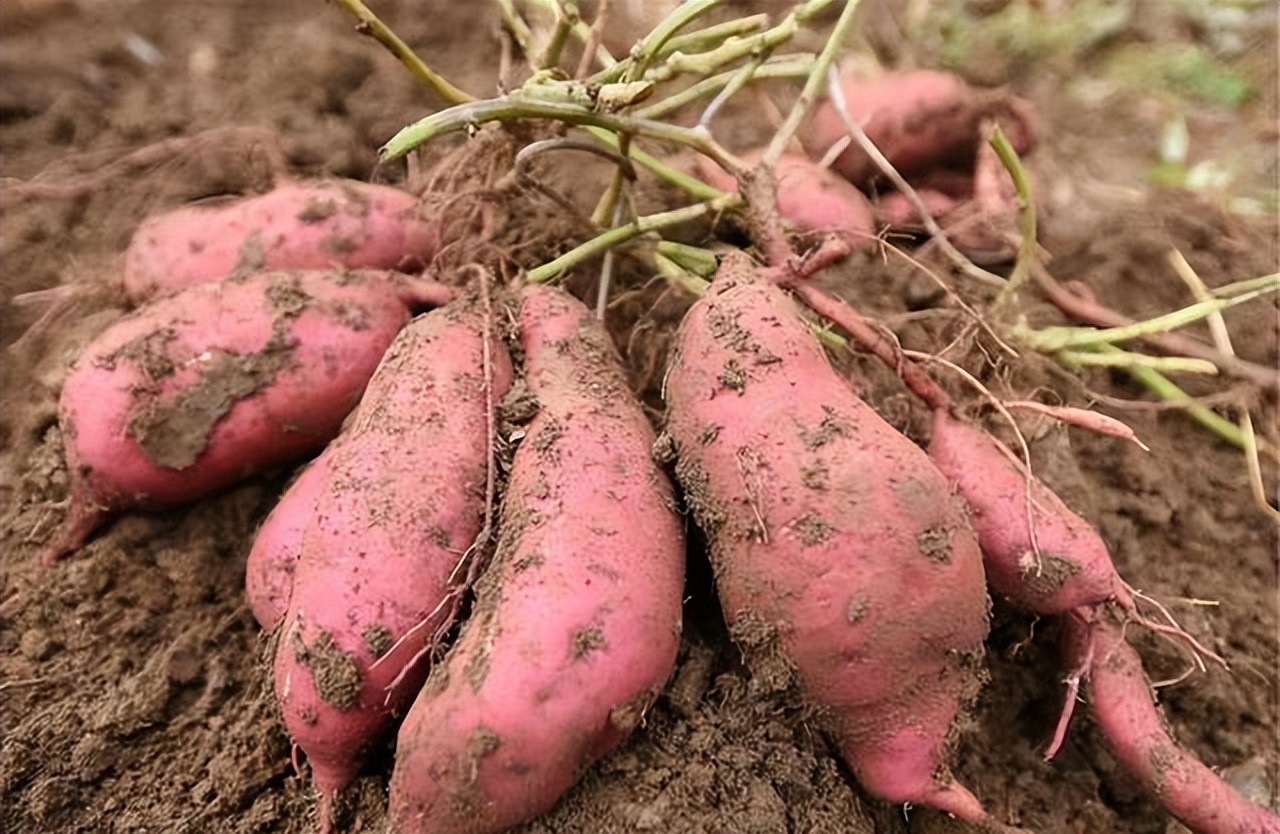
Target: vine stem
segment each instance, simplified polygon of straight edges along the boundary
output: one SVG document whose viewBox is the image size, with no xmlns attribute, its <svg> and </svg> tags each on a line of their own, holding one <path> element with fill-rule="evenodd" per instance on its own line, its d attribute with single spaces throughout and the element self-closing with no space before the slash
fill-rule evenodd
<svg viewBox="0 0 1280 834">
<path fill-rule="evenodd" d="M 360 0 L 332 0 L 341 8 L 358 21 L 358 31 L 371 36 L 395 56 L 409 71 L 413 76 L 451 104 L 457 105 L 474 100 L 472 96 L 458 88 L 434 71 Z"/>
<path fill-rule="evenodd" d="M 774 166 L 797 131 L 801 122 L 817 98 L 827 74 L 846 35 L 851 28 L 855 14 L 860 5 L 860 0 L 846 0 L 845 5 L 826 43 L 817 58 L 799 98 L 764 152 L 761 163 L 770 167 Z"/>
<path fill-rule="evenodd" d="M 741 197 L 736 194 L 726 194 L 714 200 L 657 214 L 640 217 L 628 224 L 610 229 L 551 261 L 528 272 L 527 281 L 534 284 L 550 282 L 576 266 L 638 236 L 700 218 L 709 213 L 722 211 L 741 205 Z"/>
</svg>

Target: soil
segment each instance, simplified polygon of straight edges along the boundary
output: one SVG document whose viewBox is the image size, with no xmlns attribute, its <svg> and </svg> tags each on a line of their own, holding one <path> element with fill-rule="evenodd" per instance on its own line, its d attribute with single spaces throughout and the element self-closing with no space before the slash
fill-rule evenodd
<svg viewBox="0 0 1280 834">
<path fill-rule="evenodd" d="M 403 167 L 375 168 L 376 148 L 402 125 L 442 106 L 336 8 L 318 1 L 179 3 L 168 0 L 0 0 L 0 111 L 3 417 L 0 426 L 4 558 L 0 620 L 1 826 L 5 831 L 294 833 L 315 829 L 314 799 L 305 766 L 298 772 L 269 691 L 269 638 L 260 632 L 243 599 L 244 561 L 255 530 L 293 472 L 281 470 L 183 509 L 120 515 L 83 549 L 49 569 L 35 555 L 62 515 L 67 481 L 56 418 L 57 393 L 73 357 L 125 309 L 117 281 L 128 236 L 144 217 L 182 203 L 264 191 L 281 175 L 401 180 Z M 1275 5 L 1239 5 L 1243 18 L 1192 14 L 1197 4 L 1133 2 L 1121 28 L 1067 50 L 1043 39 L 1037 52 L 980 24 L 1005 6 L 1068 14 L 1062 3 L 902 3 L 866 2 L 854 50 L 895 66 L 933 65 L 942 54 L 977 84 L 1008 84 L 1037 108 L 1044 140 L 1031 158 L 1040 198 L 1042 243 L 1058 280 L 1083 283 L 1105 305 L 1139 318 L 1189 304 L 1192 295 L 1165 261 L 1176 247 L 1210 287 L 1277 271 Z M 1003 357 L 921 272 L 896 258 L 861 253 L 823 277 L 913 349 L 940 352 L 978 373 L 998 397 L 1090 406 L 1129 422 L 1152 450 L 1030 416 L 1022 420 L 1039 474 L 1101 530 L 1126 581 L 1162 603 L 1193 635 L 1231 664 L 1193 672 L 1177 646 L 1130 629 L 1154 680 L 1174 680 L 1157 695 L 1176 737 L 1206 763 L 1259 786 L 1261 801 L 1272 802 L 1277 768 L 1277 525 L 1252 499 L 1243 456 L 1173 410 L 1157 408 L 1123 372 L 1066 370 L 1031 356 Z M 966 826 L 925 810 L 892 807 L 864 795 L 790 691 L 746 670 L 721 620 L 705 554 L 691 547 L 683 647 L 673 681 L 629 741 L 597 764 L 551 812 L 522 829 L 530 834 L 624 831 L 713 832 L 964 832 Z M 959 738 L 955 770 L 999 819 L 1040 832 L 1167 833 L 1171 822 L 1108 755 L 1082 709 L 1061 752 L 1048 763 L 1041 756 L 1063 698 L 1056 628 L 995 601 L 987 661 L 990 678 Z M 382 2 L 377 10 L 436 69 L 475 95 L 491 95 L 508 65 L 489 4 Z M 650 276 L 623 257 L 611 327 L 651 405 L 674 327 L 689 298 L 643 289 Z M 1232 106 L 1153 84 L 1132 56 L 1195 47 L 1253 83 L 1254 96 Z M 393 753 L 388 741 L 339 805 L 339 831 L 380 832 Z M 869 357 L 843 357 L 871 404 L 913 439 L 927 439 L 927 417 Z M 1212 160 L 1231 177 L 1194 190 L 1152 183 L 1162 132 L 1184 123 L 1193 161 Z M 1238 354 L 1269 369 L 1277 366 L 1276 304 L 1267 297 L 1225 315 Z M 1264 439 L 1276 443 L 1276 389 L 1233 379 L 1178 379 L 1198 395 L 1215 395 L 1228 415 L 1247 404 Z M 589 210 L 608 173 L 572 159 L 539 168 L 545 184 Z M 718 116 L 717 137 L 739 149 L 768 134 L 760 99 L 747 95 Z M 957 55 L 913 14 L 965 8 L 976 22 L 967 51 Z M 620 53 L 663 2 L 623 4 L 609 45 Z M 1034 290 L 1017 299 L 1031 325 L 1065 322 Z M 989 303 L 992 293 L 931 261 L 971 304 Z M 544 201 L 528 227 L 575 229 Z M 649 207 L 677 205 L 678 196 L 656 186 L 643 192 Z M 1276 493 L 1274 458 L 1262 468 L 1269 496 Z M 954 394 L 978 405 L 971 389 L 948 383 Z M 424 168 L 453 145 L 425 152 Z M 705 243 L 705 228 L 684 235 Z"/>
</svg>

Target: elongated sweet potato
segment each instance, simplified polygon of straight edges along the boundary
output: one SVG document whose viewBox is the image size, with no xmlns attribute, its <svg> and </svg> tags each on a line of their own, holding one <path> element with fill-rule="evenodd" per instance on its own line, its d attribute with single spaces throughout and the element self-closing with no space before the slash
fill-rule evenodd
<svg viewBox="0 0 1280 834">
<path fill-rule="evenodd" d="M 448 582 L 463 553 L 472 545 L 484 522 L 491 405 L 503 397 L 513 378 L 509 358 L 497 337 L 489 336 L 490 369 L 486 383 L 484 319 L 480 307 L 459 303 L 429 313 L 411 322 L 390 347 L 344 433 L 323 453 L 319 466 L 325 482 L 318 491 L 306 482 L 284 498 L 279 514 L 303 513 L 301 548 L 274 664 L 275 691 L 290 736 L 306 752 L 320 797 L 322 828 L 330 824 L 329 801 L 356 776 L 364 752 L 390 728 L 393 713 L 407 706 L 428 672 L 421 656 L 435 630 L 452 615 L 458 596 Z M 425 639 L 402 641 L 411 629 Z"/>
<path fill-rule="evenodd" d="M 1170 813 L 1198 834 L 1280 834 L 1280 818 L 1243 798 L 1238 792 L 1174 740 L 1155 702 L 1139 656 L 1112 622 L 1094 612 L 1077 612 L 1066 617 L 1066 653 L 1071 666 L 1085 669 L 1090 711 L 1114 755 Z"/>
<path fill-rule="evenodd" d="M 840 82 L 849 114 L 901 175 L 909 179 L 937 167 L 972 164 L 980 138 L 981 121 L 999 117 L 1016 151 L 1023 153 L 1035 144 L 1035 131 L 1027 104 L 1002 93 L 982 93 L 968 86 L 960 77 L 945 72 L 918 70 L 865 79 L 846 77 Z M 816 107 L 801 136 L 811 156 L 820 157 L 848 132 L 832 103 L 825 100 Z M 832 168 L 856 185 L 864 186 L 878 177 L 879 168 L 857 145 L 850 145 L 834 162 Z"/>
<path fill-rule="evenodd" d="M 497 554 L 478 587 L 476 610 L 445 664 L 434 671 L 400 730 L 390 796 L 390 830 L 396 834 L 502 831 L 551 807 L 593 761 L 625 739 L 672 672 L 680 630 L 685 545 L 667 481 L 650 457 L 653 433 L 630 389 L 605 332 L 580 303 L 557 289 L 527 289 L 520 316 L 528 382 L 541 407 L 515 454 L 503 507 Z"/>
<path fill-rule="evenodd" d="M 809 699 L 828 710 L 840 748 L 864 788 L 885 800 L 929 805 L 969 820 L 991 822 L 978 800 L 951 776 L 947 759 L 957 716 L 979 689 L 988 605 L 978 544 L 946 482 L 920 449 L 886 423 L 836 374 L 783 291 L 759 277 L 751 262 L 738 252 L 724 261 L 707 295 L 687 313 L 667 381 L 668 429 L 677 447 L 677 474 L 699 526 L 706 532 L 723 608 L 732 631 L 749 649 L 775 642 L 793 666 Z"/>
<path fill-rule="evenodd" d="M 448 289 L 420 281 L 406 289 L 382 272 L 331 273 L 302 271 L 269 273 L 191 288 L 144 307 L 110 327 L 85 349 L 66 379 L 60 398 L 60 417 L 71 485 L 67 521 L 42 554 L 48 563 L 80 545 L 108 512 L 129 508 L 171 505 L 192 501 L 268 467 L 314 452 L 335 436 L 386 349 L 411 314 L 405 300 L 418 304 L 435 292 L 437 302 L 448 298 Z"/>
<path fill-rule="evenodd" d="M 415 196 L 392 187 L 354 181 L 326 180 L 285 184 L 264 195 L 208 206 L 189 206 L 146 220 L 136 232 L 125 255 L 124 286 L 128 297 L 137 303 L 163 292 L 240 273 L 290 269 L 365 268 L 393 269 L 411 265 L 421 269 L 433 254 L 438 241 L 434 228 L 419 216 Z"/>
<path fill-rule="evenodd" d="M 1037 478 L 1030 478 L 990 434 L 952 418 L 945 410 L 937 410 L 928 454 L 971 508 L 970 524 L 977 533 L 985 557 L 987 580 L 994 591 L 1028 611 L 1048 615 L 1114 600 L 1131 612 L 1134 606 L 1130 591 L 1117 574 L 1107 548 L 1098 532 Z"/>
</svg>

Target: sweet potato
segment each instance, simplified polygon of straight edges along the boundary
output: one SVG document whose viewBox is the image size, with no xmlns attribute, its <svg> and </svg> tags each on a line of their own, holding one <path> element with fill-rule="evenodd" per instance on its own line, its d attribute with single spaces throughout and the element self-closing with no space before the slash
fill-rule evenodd
<svg viewBox="0 0 1280 834">
<path fill-rule="evenodd" d="M 326 479 L 309 505 L 310 484 L 287 495 L 280 512 L 303 514 L 301 544 L 288 611 L 282 624 L 274 665 L 275 693 L 291 738 L 306 753 L 321 800 L 322 828 L 329 824 L 331 799 L 356 776 L 364 752 L 390 728 L 393 713 L 407 705 L 427 675 L 421 656 L 436 628 L 451 617 L 458 598 L 449 580 L 463 553 L 472 546 L 484 522 L 490 444 L 487 429 L 492 404 L 504 396 L 512 377 L 511 363 L 501 342 L 489 335 L 489 369 L 486 383 L 484 317 L 478 305 L 458 303 L 416 318 L 392 344 L 343 434 L 323 452 L 320 471 Z M 401 640 L 411 629 L 427 638 L 414 643 Z"/>
<path fill-rule="evenodd" d="M 1005 94 L 977 92 L 956 75 L 936 71 L 920 70 L 885 75 L 875 79 L 843 78 L 841 85 L 849 114 L 901 175 L 909 179 L 937 167 L 971 164 L 980 139 L 980 125 L 985 119 L 999 118 L 1015 150 L 1022 154 L 1032 147 L 1036 136 L 1027 104 Z M 816 107 L 801 136 L 811 156 L 819 157 L 848 133 L 833 104 L 825 100 Z M 859 147 L 850 144 L 833 163 L 832 168 L 854 184 L 864 187 L 878 177 L 879 168 Z"/>
<path fill-rule="evenodd" d="M 601 326 L 580 303 L 557 289 L 527 289 L 519 318 L 528 382 L 541 407 L 515 454 L 501 515 L 497 553 L 479 584 L 474 615 L 443 665 L 435 669 L 400 730 L 390 796 L 390 829 L 394 834 L 502 831 L 551 807 L 592 763 L 631 733 L 672 672 L 680 633 L 684 559 L 682 528 L 666 478 L 650 458 L 653 434 Z"/>
<path fill-rule="evenodd" d="M 1197 834 L 1280 834 L 1280 818 L 1243 798 L 1238 792 L 1175 741 L 1157 707 L 1140 658 L 1115 625 L 1093 611 L 1066 616 L 1066 652 L 1070 666 L 1085 668 L 1090 711 L 1096 724 L 1116 758 L 1174 816 Z"/>
<path fill-rule="evenodd" d="M 928 805 L 970 820 L 993 824 L 977 799 L 951 776 L 947 761 L 957 716 L 979 689 L 989 606 L 977 542 L 945 480 L 920 449 L 879 417 L 832 368 L 790 299 L 738 252 L 725 259 L 707 295 L 688 311 L 667 381 L 668 429 L 677 449 L 677 474 L 698 524 L 706 532 L 722 605 L 733 634 L 746 644 L 749 665 L 758 664 L 773 641 L 793 667 L 808 698 L 828 711 L 841 752 L 866 790 L 889 801 Z"/>
<path fill-rule="evenodd" d="M 291 483 L 257 532 L 246 563 L 246 597 L 257 622 L 264 630 L 272 630 L 279 625 L 288 611 L 297 563 L 301 554 L 303 532 L 313 518 L 318 497 L 329 487 L 331 476 L 328 465 L 328 456 L 323 453 L 305 468 Z"/>
<path fill-rule="evenodd" d="M 214 284 L 198 285 L 145 306 L 106 330 L 82 353 L 65 381 L 60 400 L 60 418 L 70 481 L 68 514 L 63 528 L 47 546 L 42 558 L 49 563 L 82 543 L 107 513 L 127 508 L 175 505 L 194 500 L 268 467 L 311 453 L 335 436 L 386 349 L 410 315 L 406 302 L 422 303 L 434 292 L 439 302 L 448 296 L 447 288 L 419 281 L 406 290 L 385 273 L 275 272 Z"/>
<path fill-rule="evenodd" d="M 970 524 L 977 533 L 985 558 L 987 579 L 994 592 L 1028 611 L 1044 615 L 1057 614 L 1114 600 L 1132 612 L 1132 594 L 1116 572 L 1107 548 L 1097 531 L 1037 478 L 1028 479 L 1024 468 L 987 432 L 952 418 L 945 410 L 937 410 L 934 417 L 928 455 L 971 507 Z"/>
<path fill-rule="evenodd" d="M 842 236 L 853 246 L 864 245 L 874 239 L 875 231 L 871 207 L 864 195 L 840 176 L 801 155 L 785 154 L 777 162 L 777 207 L 780 215 L 802 231 L 835 233 Z M 696 164 L 698 175 L 709 184 L 724 191 L 737 191 L 738 185 L 734 178 L 721 168 L 700 156 Z M 743 155 L 743 160 L 753 164 L 762 156 L 762 151 L 753 151 Z"/>
<path fill-rule="evenodd" d="M 366 268 L 393 269 L 408 266 L 423 267 L 433 254 L 438 240 L 433 226 L 419 216 L 415 197 L 396 188 L 353 181 L 333 180 L 285 184 L 261 196 L 210 205 L 185 207 L 146 220 L 136 232 L 126 252 L 123 283 L 127 297 L 138 303 L 159 293 L 234 274 L 286 269 Z"/>
</svg>

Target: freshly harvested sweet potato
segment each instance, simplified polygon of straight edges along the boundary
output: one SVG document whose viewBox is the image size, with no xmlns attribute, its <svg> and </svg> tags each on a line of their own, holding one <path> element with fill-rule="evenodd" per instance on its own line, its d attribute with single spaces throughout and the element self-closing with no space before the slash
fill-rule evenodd
<svg viewBox="0 0 1280 834">
<path fill-rule="evenodd" d="M 888 74 L 872 79 L 843 78 L 841 87 L 849 114 L 901 175 L 910 179 L 931 169 L 952 164 L 971 165 L 980 139 L 980 125 L 985 119 L 999 118 L 1015 150 L 1022 153 L 1030 149 L 1036 140 L 1028 105 L 1006 94 L 977 92 L 956 75 L 937 71 L 921 70 Z M 848 132 L 832 102 L 825 100 L 816 107 L 801 136 L 811 156 L 820 157 Z M 850 144 L 833 163 L 833 169 L 855 184 L 863 187 L 878 177 L 879 168 L 859 147 Z"/>
<path fill-rule="evenodd" d="M 1132 612 L 1134 605 L 1129 587 L 1118 576 L 1107 548 L 1098 532 L 1037 478 L 1030 478 L 1001 445 L 985 431 L 954 419 L 944 410 L 937 410 L 927 454 L 971 507 L 970 524 L 977 533 L 985 558 L 987 579 L 994 592 L 1031 612 L 1048 616 L 1113 600 Z"/>
<path fill-rule="evenodd" d="M 1085 669 L 1090 712 L 1116 758 L 1169 812 L 1197 834 L 1280 834 L 1280 818 L 1246 799 L 1174 740 L 1155 702 L 1152 689 L 1137 652 L 1126 641 L 1120 629 L 1097 612 L 1077 612 L 1066 617 L 1066 653 L 1071 666 Z"/>
<path fill-rule="evenodd" d="M 88 346 L 67 377 L 60 398 L 60 417 L 70 481 L 68 515 L 63 527 L 42 554 L 47 563 L 80 546 L 107 513 L 127 508 L 181 504 L 199 498 L 261 470 L 315 451 L 336 435 L 386 349 L 410 315 L 409 304 L 448 298 L 448 289 L 422 281 L 405 287 L 383 272 L 332 273 L 299 271 L 266 273 L 220 283 L 195 286 L 147 305 L 110 327 Z"/>
<path fill-rule="evenodd" d="M 329 487 L 331 476 L 328 465 L 328 457 L 324 452 L 305 468 L 291 483 L 257 532 L 246 565 L 246 596 L 256 620 L 263 629 L 272 630 L 280 624 L 288 610 L 297 562 L 301 556 L 303 534 L 308 524 L 313 520 L 317 499 Z"/>
<path fill-rule="evenodd" d="M 147 219 L 136 232 L 125 255 L 124 286 L 128 298 L 138 303 L 163 292 L 235 274 L 286 269 L 365 268 L 392 269 L 425 265 L 434 253 L 438 241 L 434 227 L 419 215 L 416 197 L 397 188 L 354 181 L 324 180 L 284 184 L 264 195 L 206 206 L 189 206 Z"/>
<path fill-rule="evenodd" d="M 677 474 L 698 524 L 707 535 L 722 605 L 732 633 L 747 647 L 749 666 L 774 644 L 794 667 L 807 698 L 826 709 L 843 755 L 866 790 L 889 801 L 928 805 L 970 820 L 994 825 L 975 796 L 952 777 L 947 762 L 957 716 L 979 688 L 989 605 L 977 541 L 944 478 L 919 448 L 878 416 L 833 369 L 785 292 L 762 278 L 751 262 L 738 252 L 724 261 L 707 294 L 687 314 L 667 380 L 668 426 L 677 450 Z"/>
<path fill-rule="evenodd" d="M 500 341 L 486 331 L 480 306 L 457 302 L 413 320 L 393 342 L 342 435 L 326 449 L 315 469 L 324 479 L 319 489 L 304 478 L 282 501 L 280 524 L 296 524 L 302 528 L 300 553 L 274 663 L 275 693 L 291 738 L 306 753 L 321 800 L 322 829 L 330 822 L 329 804 L 335 793 L 355 778 L 365 751 L 390 729 L 393 714 L 407 705 L 428 673 L 423 657 L 435 630 L 451 617 L 459 595 L 449 581 L 463 553 L 472 546 L 484 523 L 490 444 L 488 430 L 492 406 L 504 396 L 513 378 L 510 361 Z M 402 640 L 413 629 L 423 640 Z M 289 522 L 291 513 L 305 518 Z"/>
<path fill-rule="evenodd" d="M 673 670 L 680 631 L 684 562 L 682 528 L 666 478 L 651 459 L 652 432 L 602 327 L 577 300 L 556 289 L 540 287 L 526 290 L 519 321 L 529 387 L 541 407 L 515 454 L 500 520 L 500 537 L 495 558 L 478 585 L 475 612 L 445 663 L 434 670 L 400 730 L 390 796 L 390 831 L 399 834 L 502 831 L 551 807 L 591 763 L 623 740 L 637 725 Z"/>
<path fill-rule="evenodd" d="M 777 212 L 801 231 L 833 233 L 843 236 L 853 247 L 863 245 L 875 239 L 875 227 L 870 204 L 860 191 L 838 175 L 801 155 L 785 154 L 777 161 Z M 731 175 L 704 157 L 698 157 L 697 174 L 709 184 L 724 191 L 737 191 L 738 185 Z M 743 155 L 744 161 L 755 164 L 763 153 L 757 150 Z"/>
</svg>

